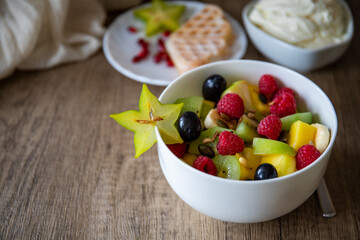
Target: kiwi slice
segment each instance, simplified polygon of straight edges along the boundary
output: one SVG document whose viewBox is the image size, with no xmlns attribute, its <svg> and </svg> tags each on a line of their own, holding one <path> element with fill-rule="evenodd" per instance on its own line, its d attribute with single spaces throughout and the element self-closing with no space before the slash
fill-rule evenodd
<svg viewBox="0 0 360 240">
<path fill-rule="evenodd" d="M 216 103 L 208 100 L 203 99 L 202 106 L 200 115 L 200 119 L 201 119 L 203 123 L 205 119 L 210 110 L 214 108 L 215 104 Z"/>
<path fill-rule="evenodd" d="M 181 111 L 180 115 L 185 112 L 188 111 L 190 111 L 195 112 L 200 118 L 201 111 L 202 113 L 203 99 L 204 101 L 203 97 L 197 96 L 192 96 L 190 97 L 180 98 L 175 101 L 174 104 L 183 103 L 184 103 L 183 107 Z"/>
<path fill-rule="evenodd" d="M 238 180 L 240 179 L 241 172 L 240 168 L 240 164 L 238 158 L 233 155 L 221 155 L 219 154 L 213 158 L 213 161 L 218 171 L 218 177 L 229 179 Z"/>
<path fill-rule="evenodd" d="M 226 128 L 218 127 L 214 127 L 207 130 L 201 132 L 200 136 L 197 139 L 190 143 L 189 149 L 188 152 L 193 154 L 200 155 L 198 148 L 200 144 L 204 144 L 203 141 L 205 138 L 210 139 L 213 137 L 216 132 L 228 131 L 235 132 L 231 130 Z M 204 143 L 207 145 L 211 147 L 215 150 L 216 150 L 217 139 L 213 140 L 215 141 L 208 143 Z"/>
<path fill-rule="evenodd" d="M 289 130 L 292 124 L 297 121 L 300 120 L 305 123 L 310 124 L 312 123 L 312 113 L 310 112 L 305 112 L 303 113 L 297 113 L 283 117 L 280 119 L 282 123 L 282 130 Z"/>
</svg>

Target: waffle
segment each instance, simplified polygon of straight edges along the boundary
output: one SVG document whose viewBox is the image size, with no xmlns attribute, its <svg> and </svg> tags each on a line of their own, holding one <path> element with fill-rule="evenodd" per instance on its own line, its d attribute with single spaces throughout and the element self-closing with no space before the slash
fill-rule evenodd
<svg viewBox="0 0 360 240">
<path fill-rule="evenodd" d="M 166 43 L 166 47 L 169 54 L 176 67 L 181 74 L 193 68 L 210 62 L 226 58 L 230 51 L 230 47 L 234 38 L 232 29 L 230 23 L 225 19 L 223 11 L 215 5 L 207 4 L 201 11 L 185 23 L 176 31 L 170 35 L 169 39 Z"/>
</svg>

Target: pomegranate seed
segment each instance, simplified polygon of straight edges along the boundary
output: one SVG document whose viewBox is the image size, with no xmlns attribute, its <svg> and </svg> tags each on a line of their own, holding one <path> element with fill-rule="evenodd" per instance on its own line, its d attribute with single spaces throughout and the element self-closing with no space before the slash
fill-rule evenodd
<svg viewBox="0 0 360 240">
<path fill-rule="evenodd" d="M 143 49 L 138 55 L 140 58 L 146 58 L 144 57 L 148 56 L 149 52 L 147 49 Z"/>
<path fill-rule="evenodd" d="M 168 37 L 171 33 L 170 31 L 164 31 L 163 34 L 164 37 Z"/>
<path fill-rule="evenodd" d="M 143 48 L 147 48 L 149 44 L 148 45 L 148 41 L 147 43 L 143 38 L 141 38 L 138 40 L 138 44 L 140 44 Z"/>
<path fill-rule="evenodd" d="M 128 28 L 128 32 L 129 31 L 132 33 L 136 33 L 137 31 L 137 29 L 133 26 L 129 26 Z"/>
<path fill-rule="evenodd" d="M 169 67 L 173 67 L 174 65 L 174 64 L 169 56 L 167 55 L 166 61 L 167 63 L 168 68 Z"/>
<path fill-rule="evenodd" d="M 163 39 L 159 38 L 158 40 L 159 50 L 165 52 L 166 51 L 165 46 Z"/>
<path fill-rule="evenodd" d="M 142 58 L 139 56 L 133 56 L 135 57 L 131 60 L 135 63 L 139 62 Z"/>
<path fill-rule="evenodd" d="M 156 63 L 160 63 L 163 58 L 164 58 L 166 53 L 159 51 L 154 57 L 155 64 Z"/>
</svg>

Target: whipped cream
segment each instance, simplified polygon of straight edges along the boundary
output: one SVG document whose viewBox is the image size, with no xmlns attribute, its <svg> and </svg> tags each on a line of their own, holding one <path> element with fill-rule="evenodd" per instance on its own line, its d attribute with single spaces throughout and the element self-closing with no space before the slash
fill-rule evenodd
<svg viewBox="0 0 360 240">
<path fill-rule="evenodd" d="M 345 12 L 338 0 L 259 0 L 254 7 L 249 16 L 250 21 L 251 21 L 263 30 L 279 39 L 302 48 L 317 48 L 343 41 L 347 27 L 347 17 Z"/>
</svg>

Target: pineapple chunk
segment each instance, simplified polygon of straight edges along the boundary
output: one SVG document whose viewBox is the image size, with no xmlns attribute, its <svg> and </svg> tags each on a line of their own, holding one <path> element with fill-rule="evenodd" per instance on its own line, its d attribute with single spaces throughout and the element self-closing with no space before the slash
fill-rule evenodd
<svg viewBox="0 0 360 240">
<path fill-rule="evenodd" d="M 274 155 L 270 156 L 266 156 L 262 158 L 261 163 L 261 164 L 266 163 L 272 164 L 276 169 L 278 174 L 278 177 L 284 176 L 292 173 L 296 171 L 296 162 L 295 158 L 287 155 Z"/>
<path fill-rule="evenodd" d="M 298 150 L 301 146 L 311 143 L 309 142 L 314 142 L 315 137 L 316 133 L 316 127 L 310 125 L 299 120 L 298 120 L 291 125 L 289 132 L 289 137 L 288 144 L 294 148 L 296 150 Z"/>
<path fill-rule="evenodd" d="M 261 157 L 253 154 L 253 149 L 248 147 L 244 149 L 242 153 L 237 153 L 236 156 L 239 159 L 241 171 L 240 180 L 253 179 L 254 179 L 254 175 L 256 168 L 260 165 Z"/>
<path fill-rule="evenodd" d="M 256 109 L 262 114 L 266 116 L 267 115 L 270 113 L 270 108 L 269 104 L 264 104 L 264 103 L 260 101 L 259 96 L 259 91 L 258 87 L 254 85 L 248 84 L 248 86 L 252 102 Z"/>
<path fill-rule="evenodd" d="M 183 157 L 182 160 L 186 163 L 191 166 L 193 166 L 193 163 L 197 157 L 196 155 L 190 153 L 186 153 Z"/>
</svg>

